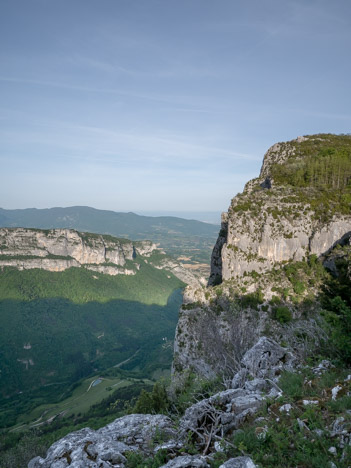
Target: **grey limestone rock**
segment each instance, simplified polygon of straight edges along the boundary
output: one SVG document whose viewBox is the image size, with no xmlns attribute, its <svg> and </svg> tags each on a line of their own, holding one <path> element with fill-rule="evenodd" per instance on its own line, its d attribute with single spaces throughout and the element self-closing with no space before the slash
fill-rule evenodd
<svg viewBox="0 0 351 468">
<path fill-rule="evenodd" d="M 289 414 L 291 409 L 293 408 L 291 404 L 287 403 L 289 404 L 285 404 L 280 407 L 279 410 L 282 413 L 287 413 Z"/>
<path fill-rule="evenodd" d="M 43 460 L 40 456 L 38 456 L 34 458 L 28 463 L 28 468 L 37 468 L 42 466 Z"/>
<path fill-rule="evenodd" d="M 312 371 L 314 374 L 319 376 L 323 374 L 329 370 L 330 369 L 334 367 L 334 365 L 328 360 L 322 360 L 318 365 L 312 369 Z"/>
<path fill-rule="evenodd" d="M 210 465 L 206 461 L 205 457 L 200 456 L 196 456 L 186 455 L 185 456 L 181 456 L 177 457 L 161 467 L 162 468 L 209 468 Z"/>
<path fill-rule="evenodd" d="M 133 260 L 136 244 L 143 251 L 143 242 L 133 244 L 131 241 L 112 240 L 101 235 L 90 235 L 70 229 L 61 229 L 41 230 L 26 228 L 0 228 L 0 254 L 10 257 L 1 260 L 0 266 L 14 266 L 20 269 L 42 268 L 51 271 L 61 271 L 73 266 L 78 267 L 85 265 L 102 265 L 108 262 L 120 267 L 124 266 L 127 260 Z M 151 248 L 150 241 L 144 249 L 148 252 Z M 22 260 L 15 260 L 15 256 L 21 256 Z M 153 250 L 158 249 L 153 243 Z M 28 260 L 22 257 L 29 256 Z M 54 258 L 55 256 L 64 258 Z"/>
<path fill-rule="evenodd" d="M 253 462 L 251 458 L 244 456 L 242 457 L 238 457 L 230 459 L 220 466 L 219 468 L 256 468 L 256 466 L 254 462 Z"/>
<path fill-rule="evenodd" d="M 225 218 L 225 229 L 222 228 L 212 254 L 210 284 L 214 284 L 215 279 L 229 280 L 233 278 L 243 276 L 245 272 L 263 272 L 271 269 L 276 262 L 294 260 L 299 261 L 309 254 L 324 255 L 337 244 L 346 242 L 351 237 L 351 216 L 337 215 L 322 223 L 313 216 L 313 209 L 307 201 L 298 201 L 291 203 L 284 187 L 276 187 L 271 175 L 272 166 L 283 163 L 296 152 L 296 145 L 306 140 L 300 137 L 290 142 L 275 144 L 266 152 L 259 177 L 250 181 L 246 185 L 243 193 L 234 197 Z M 259 206 L 261 210 L 250 213 L 251 207 Z M 272 189 L 276 189 L 272 198 L 266 195 Z M 293 210 L 294 216 L 285 215 Z"/>
<path fill-rule="evenodd" d="M 332 423 L 332 427 L 330 432 L 330 436 L 333 437 L 340 435 L 347 434 L 348 432 L 346 428 L 348 426 L 345 422 L 345 418 L 343 417 L 339 417 Z"/>
<path fill-rule="evenodd" d="M 191 271 L 186 269 L 179 263 L 170 257 L 166 257 L 165 259 L 161 261 L 159 265 L 153 265 L 158 269 L 163 269 L 169 271 L 186 284 L 191 286 L 194 288 L 201 288 L 201 279 L 198 279 Z"/>
<path fill-rule="evenodd" d="M 228 220 L 228 213 L 222 213 L 221 218 L 221 229 L 217 240 L 212 252 L 211 261 L 211 272 L 210 277 L 208 283 L 209 285 L 213 285 L 217 284 L 222 281 L 222 260 L 221 253 L 223 246 L 227 240 Z"/>
<path fill-rule="evenodd" d="M 64 468 L 68 465 L 70 468 L 123 467 L 126 460 L 124 453 L 130 451 L 140 451 L 146 454 L 152 454 L 152 441 L 157 431 L 161 431 L 165 439 L 175 438 L 176 433 L 169 418 L 162 415 L 143 415 L 133 414 L 118 419 L 106 426 L 96 431 L 86 428 L 69 434 L 52 445 L 48 450 L 45 458 L 37 457 L 29 461 L 28 468 Z"/>
<path fill-rule="evenodd" d="M 321 336 L 317 322 L 304 318 L 300 309 L 288 306 L 294 320 L 288 325 L 272 320 L 272 307 L 269 302 L 275 294 L 273 289 L 278 287 L 277 280 L 268 273 L 278 267 L 283 267 L 284 262 L 301 261 L 313 254 L 322 258 L 335 273 L 337 254 L 329 252 L 335 245 L 351 243 L 351 216 L 331 213 L 323 220 L 316 214 L 307 191 L 305 197 L 299 197 L 294 187 L 275 185 L 272 169 L 275 164 L 284 164 L 289 157 L 299 152 L 299 145 L 310 139 L 318 140 L 318 136 L 300 137 L 293 141 L 274 145 L 265 155 L 260 175 L 248 183 L 242 193 L 233 198 L 227 213 L 222 214 L 222 225 L 212 255 L 209 289 L 185 290 L 184 305 L 194 304 L 194 309 L 181 310 L 174 345 L 173 378 L 175 385 L 182 381 L 182 375 L 189 371 L 209 379 L 221 376 L 228 378 L 237 371 L 243 353 L 268 331 L 272 337 L 284 340 L 292 346 L 301 357 L 305 348 L 300 345 L 298 327 L 306 329 L 310 346 L 317 345 Z M 250 305 L 235 309 L 235 295 L 255 294 L 260 289 L 265 300 L 264 306 L 268 313 L 263 313 L 263 306 L 259 306 L 260 312 L 254 316 L 255 312 Z M 282 288 L 287 291 L 291 286 L 288 280 L 283 280 Z M 274 366 L 277 372 L 288 363 L 281 363 Z M 240 387 L 242 382 L 232 382 L 232 387 Z M 316 311 L 319 305 L 317 300 L 313 307 Z M 222 281 L 220 288 L 213 287 Z M 261 375 L 265 371 L 261 363 Z M 291 331 L 296 326 L 297 333 Z"/>
<path fill-rule="evenodd" d="M 310 252 L 317 255 L 324 254 L 328 253 L 336 244 L 344 244 L 350 240 L 351 236 L 351 226 L 350 217 L 342 216 L 336 216 L 327 224 L 323 225 L 312 234 L 310 241 Z"/>
<path fill-rule="evenodd" d="M 238 388 L 243 388 L 246 383 L 247 379 L 249 375 L 248 370 L 244 368 L 243 368 L 239 370 L 234 376 L 231 383 L 231 388 L 235 389 Z"/>
<path fill-rule="evenodd" d="M 268 382 L 264 379 L 260 378 L 256 378 L 252 380 L 247 380 L 244 385 L 244 389 L 254 392 L 260 391 L 261 392 L 268 390 L 270 386 Z"/>
<path fill-rule="evenodd" d="M 182 372 L 187 369 L 207 379 L 211 379 L 221 376 L 232 378 L 235 371 L 240 369 L 240 359 L 244 352 L 252 346 L 263 332 L 265 324 L 265 317 L 262 313 L 255 321 L 251 315 L 242 313 L 235 314 L 229 309 L 224 308 L 221 314 L 212 313 L 211 307 L 197 306 L 190 310 L 180 309 L 174 344 L 173 373 L 172 380 L 174 384 L 181 380 Z"/>
<path fill-rule="evenodd" d="M 14 267 L 20 270 L 24 270 L 37 268 L 51 271 L 60 272 L 72 267 L 82 267 L 90 270 L 109 275 L 135 275 L 141 266 L 135 260 L 140 256 L 148 258 L 157 250 L 161 253 L 165 253 L 150 241 L 133 241 L 94 234 L 81 233 L 72 229 L 58 229 L 44 230 L 25 228 L 0 228 L 0 269 L 6 267 Z M 201 286 L 199 280 L 189 271 L 176 261 L 166 258 L 158 265 L 154 265 L 155 268 L 166 270 L 170 272 L 187 284 L 191 284 L 197 287 Z M 128 260 L 134 262 L 130 268 L 126 266 Z"/>
<path fill-rule="evenodd" d="M 176 432 L 173 427 L 171 419 L 163 415 L 151 415 L 131 414 L 117 419 L 113 422 L 97 431 L 98 435 L 112 437 L 129 445 L 137 445 L 148 450 L 148 444 L 157 431 L 161 431 L 164 436 L 168 439 L 176 437 Z M 138 440 L 142 442 L 137 443 Z"/>
<path fill-rule="evenodd" d="M 283 369 L 292 370 L 297 361 L 293 354 L 287 349 L 282 347 L 272 340 L 266 337 L 261 337 L 257 343 L 249 350 L 245 354 L 241 361 L 242 364 L 252 376 L 263 378 L 268 377 L 273 377 L 279 374 Z"/>
<path fill-rule="evenodd" d="M 237 429 L 242 422 L 251 414 L 254 414 L 262 404 L 264 397 L 260 392 L 253 392 L 241 388 L 237 389 L 230 389 L 216 394 L 189 407 L 180 421 L 180 434 L 186 436 L 189 430 L 201 435 L 201 431 L 206 431 L 206 426 L 211 426 L 213 433 L 225 434 L 230 430 Z"/>
</svg>

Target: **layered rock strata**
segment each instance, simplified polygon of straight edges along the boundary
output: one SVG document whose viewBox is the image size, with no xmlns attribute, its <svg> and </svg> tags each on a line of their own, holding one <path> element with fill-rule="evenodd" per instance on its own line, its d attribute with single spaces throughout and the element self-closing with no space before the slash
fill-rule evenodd
<svg viewBox="0 0 351 468">
<path fill-rule="evenodd" d="M 210 285 L 244 275 L 252 271 L 263 272 L 269 270 L 276 263 L 292 260 L 299 261 L 311 254 L 322 255 L 328 253 L 336 244 L 344 242 L 351 237 L 351 214 L 330 213 L 330 216 L 317 215 L 311 203 L 314 193 L 309 188 L 304 189 L 304 197 L 300 198 L 292 187 L 277 185 L 272 175 L 274 167 L 285 164 L 287 160 L 300 150 L 299 145 L 317 138 L 313 137 L 299 137 L 291 142 L 274 144 L 265 155 L 259 177 L 248 182 L 243 192 L 232 199 L 228 212 L 222 215 L 222 228 L 212 255 Z"/>
<path fill-rule="evenodd" d="M 89 270 L 109 275 L 135 275 L 140 267 L 137 259 L 141 258 L 147 262 L 153 264 L 152 257 L 154 253 L 163 256 L 161 262 L 152 266 L 169 271 L 185 283 L 200 287 L 198 279 L 177 262 L 164 255 L 163 250 L 159 249 L 156 244 L 150 241 L 133 241 L 117 238 L 107 235 L 102 235 L 79 232 L 71 229 L 60 229 L 44 230 L 25 228 L 0 228 L 0 269 L 6 267 L 12 267 L 22 270 L 38 268 L 54 272 L 60 272 L 72 267 L 83 267 Z"/>
</svg>

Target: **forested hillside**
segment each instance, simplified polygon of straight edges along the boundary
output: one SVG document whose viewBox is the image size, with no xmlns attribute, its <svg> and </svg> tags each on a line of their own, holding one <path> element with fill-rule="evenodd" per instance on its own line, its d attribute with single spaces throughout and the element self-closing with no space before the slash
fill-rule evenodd
<svg viewBox="0 0 351 468">
<path fill-rule="evenodd" d="M 15 425 L 18 420 L 30 422 L 30 414 L 36 407 L 65 400 L 80 381 L 101 374 L 114 379 L 113 384 L 118 386 L 120 370 L 134 370 L 133 379 L 153 378 L 165 371 L 169 373 L 172 356 L 171 350 L 181 297 L 180 289 L 185 285 L 169 269 L 166 255 L 159 251 L 149 242 L 132 243 L 111 237 L 65 230 L 51 231 L 12 229 L 2 231 L 0 279 L 0 358 L 1 366 L 0 393 L 1 407 L 0 418 L 1 426 L 8 427 Z M 16 267 L 3 266 L 9 262 L 13 262 Z M 54 255 L 49 252 L 63 253 L 65 255 Z M 70 267 L 70 262 L 74 262 L 78 266 Z M 100 400 L 107 396 L 101 393 Z"/>
</svg>

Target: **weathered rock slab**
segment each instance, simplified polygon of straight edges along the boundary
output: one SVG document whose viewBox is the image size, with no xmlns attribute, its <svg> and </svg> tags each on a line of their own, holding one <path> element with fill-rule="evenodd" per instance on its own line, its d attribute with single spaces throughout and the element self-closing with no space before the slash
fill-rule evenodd
<svg viewBox="0 0 351 468">
<path fill-rule="evenodd" d="M 196 456 L 184 455 L 186 456 L 181 456 L 177 457 L 161 467 L 162 468 L 209 468 L 210 465 L 207 463 L 205 457 L 200 456 Z"/>
<path fill-rule="evenodd" d="M 220 466 L 219 468 L 256 468 L 256 466 L 252 459 L 248 457 L 238 457 L 230 459 Z"/>
<path fill-rule="evenodd" d="M 38 457 L 31 460 L 28 466 L 32 468 L 64 468 L 68 466 L 72 468 L 79 468 L 112 467 L 123 466 L 126 459 L 124 454 L 129 451 L 141 451 L 146 454 L 151 454 L 151 449 L 156 432 L 162 432 L 163 437 L 167 440 L 176 436 L 172 421 L 164 415 L 146 415 L 132 414 L 118 419 L 106 426 L 96 431 L 89 428 L 85 428 L 69 434 L 52 445 L 49 449 L 45 459 Z"/>
<path fill-rule="evenodd" d="M 192 431 L 199 435 L 210 427 L 213 433 L 225 434 L 230 430 L 238 428 L 241 423 L 250 415 L 255 413 L 262 404 L 264 397 L 262 393 L 249 391 L 244 389 L 231 389 L 220 392 L 189 407 L 180 421 L 180 434 L 184 436 L 190 431 Z"/>
<path fill-rule="evenodd" d="M 245 354 L 241 361 L 241 363 L 248 371 L 252 376 L 262 378 L 273 377 L 278 374 L 283 370 L 292 370 L 296 363 L 296 359 L 292 353 L 287 349 L 282 347 L 272 340 L 266 337 L 261 337 L 257 343 L 249 350 Z"/>
</svg>

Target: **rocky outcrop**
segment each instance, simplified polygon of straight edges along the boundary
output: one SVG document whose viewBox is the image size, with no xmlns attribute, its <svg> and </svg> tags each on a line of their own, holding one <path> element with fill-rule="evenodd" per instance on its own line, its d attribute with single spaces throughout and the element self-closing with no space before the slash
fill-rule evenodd
<svg viewBox="0 0 351 468">
<path fill-rule="evenodd" d="M 157 256 L 159 264 L 155 267 L 168 271 L 185 283 L 199 288 L 200 283 L 191 272 L 186 270 L 182 265 L 166 256 L 152 241 L 132 241 L 113 237 L 109 235 L 102 235 L 79 232 L 71 229 L 60 229 L 44 230 L 25 228 L 0 228 L 0 269 L 6 267 L 12 267 L 22 270 L 37 268 L 55 272 L 60 272 L 73 267 L 83 267 L 89 270 L 108 275 L 135 275 L 140 268 L 139 259 L 152 263 L 153 254 Z"/>
<path fill-rule="evenodd" d="M 119 268 L 114 266 L 94 265 L 86 265 L 85 268 L 89 270 L 113 276 L 120 275 L 120 274 L 129 276 L 131 275 L 135 275 L 137 271 L 136 269 Z"/>
<path fill-rule="evenodd" d="M 163 468 L 209 468 L 210 466 L 206 461 L 206 457 L 187 455 L 183 455 L 185 456 L 180 456 L 170 461 L 165 465 L 164 464 Z"/>
<path fill-rule="evenodd" d="M 279 375 L 284 370 L 293 370 L 296 364 L 296 359 L 292 353 L 287 349 L 279 345 L 271 339 L 262 336 L 257 343 L 252 348 L 246 352 L 241 361 L 243 367 L 249 375 L 261 378 L 274 378 L 275 375 Z"/>
<path fill-rule="evenodd" d="M 136 252 L 144 256 L 150 256 L 153 251 L 157 249 L 156 245 L 149 241 L 132 243 L 133 242 L 108 236 L 93 234 L 81 233 L 72 229 L 56 229 L 46 230 L 19 228 L 8 229 L 3 227 L 0 231 L 0 248 L 1 262 L 16 261 L 16 257 L 29 257 L 28 260 L 35 258 L 38 262 L 42 259 L 51 260 L 53 266 L 57 260 L 67 259 L 75 261 L 74 266 L 80 265 L 112 263 L 119 266 L 124 266 L 127 260 L 133 260 L 136 254 Z M 50 269 L 50 263 L 48 260 L 46 264 L 42 264 L 42 268 Z M 28 263 L 28 268 L 33 268 L 32 264 Z"/>
<path fill-rule="evenodd" d="M 205 445 L 208 427 L 206 421 L 212 421 L 213 431 L 213 435 L 224 435 L 231 431 L 238 428 L 249 416 L 254 414 L 262 404 L 264 399 L 262 392 L 249 391 L 238 387 L 238 389 L 230 389 L 220 392 L 189 407 L 180 421 L 180 426 L 181 434 L 186 435 L 190 430 L 200 438 L 200 442 Z"/>
<path fill-rule="evenodd" d="M 332 222 L 322 226 L 313 233 L 309 241 L 309 250 L 311 254 L 315 254 L 317 255 L 329 253 L 336 245 L 343 245 L 351 243 L 351 222 L 349 217 L 335 217 Z"/>
<path fill-rule="evenodd" d="M 250 457 L 242 456 L 244 457 L 240 457 L 232 458 L 227 461 L 218 468 L 256 468 L 256 466 Z"/>
<path fill-rule="evenodd" d="M 265 200 L 265 193 L 254 196 L 262 202 L 260 211 L 256 217 L 250 217 L 247 213 L 237 212 L 230 210 L 228 216 L 227 239 L 219 237 L 222 247 L 219 261 L 218 252 L 213 251 L 211 277 L 220 277 L 225 280 L 241 276 L 252 271 L 263 272 L 272 268 L 275 263 L 292 260 L 299 261 L 311 254 L 320 256 L 329 252 L 336 244 L 344 242 L 351 237 L 351 217 L 334 216 L 327 224 L 321 225 L 319 221 L 312 219 L 312 214 L 306 211 L 306 205 L 295 206 L 296 212 L 295 217 L 285 217 L 284 213 L 288 213 L 292 209 L 291 205 L 283 202 L 284 196 L 273 201 Z M 234 200 L 234 207 L 238 206 L 239 200 Z M 218 268 L 218 264 L 222 264 L 222 272 Z M 211 280 L 210 284 L 215 284 L 215 281 Z M 279 208 L 279 214 L 275 213 Z"/>
<path fill-rule="evenodd" d="M 334 271 L 337 254 L 331 257 L 330 252 L 338 245 L 351 244 L 351 212 L 338 201 L 344 197 L 350 197 L 347 186 L 334 197 L 332 184 L 322 186 L 289 184 L 291 174 L 300 169 L 311 156 L 315 164 L 331 140 L 347 154 L 351 151 L 351 138 L 338 140 L 337 136 L 318 136 L 300 137 L 290 142 L 274 144 L 265 155 L 259 177 L 248 182 L 243 192 L 234 197 L 227 212 L 222 214 L 222 226 L 212 253 L 210 278 L 207 288 L 187 287 L 184 293 L 183 306 L 180 313 L 174 346 L 173 382 L 180 381 L 182 372 L 192 372 L 206 378 L 211 378 L 228 373 L 237 367 L 243 354 L 267 331 L 274 339 L 284 341 L 294 348 L 304 349 L 304 343 L 298 343 L 297 337 L 306 334 L 311 343 L 317 344 L 313 337 L 321 336 L 318 328 L 311 315 L 308 320 L 298 305 L 304 299 L 297 297 L 298 287 L 304 288 L 298 277 L 294 276 L 295 285 L 281 273 L 288 263 L 305 261 L 313 255 L 328 263 L 328 267 Z M 276 300 L 293 322 L 289 327 L 278 320 L 274 320 L 277 306 L 270 302 Z M 311 288 L 315 278 L 307 278 L 305 290 L 317 295 L 317 287 Z M 259 295 L 261 301 L 254 303 Z M 327 154 L 335 154 L 329 149 Z M 328 204 L 328 196 L 333 201 Z"/>
<path fill-rule="evenodd" d="M 190 432 L 196 435 L 197 443 L 206 447 L 209 439 L 220 440 L 227 434 L 239 429 L 244 422 L 251 418 L 260 409 L 266 398 L 276 398 L 282 395 L 277 383 L 283 370 L 293 371 L 297 363 L 296 358 L 289 349 L 283 348 L 272 340 L 262 337 L 251 349 L 246 352 L 241 361 L 241 367 L 231 381 L 231 388 L 213 395 L 196 403 L 188 408 L 179 423 L 180 435 L 184 437 Z"/>
<path fill-rule="evenodd" d="M 175 438 L 176 434 L 172 422 L 168 417 L 161 415 L 142 415 L 134 414 L 123 417 L 96 431 L 86 428 L 69 434 L 52 445 L 49 449 L 45 459 L 38 457 L 29 462 L 29 468 L 42 468 L 89 467 L 124 467 L 126 460 L 125 453 L 139 451 L 151 455 L 155 446 L 154 439 L 157 432 L 162 434 L 167 441 Z"/>
<path fill-rule="evenodd" d="M 117 419 L 112 423 L 96 431 L 86 428 L 69 434 L 52 445 L 48 450 L 45 458 L 37 456 L 29 462 L 28 468 L 64 468 L 68 467 L 75 468 L 126 468 L 128 453 L 134 452 L 140 453 L 145 457 L 150 457 L 154 455 L 160 450 L 168 450 L 173 459 L 167 462 L 162 468 L 205 468 L 210 466 L 211 456 L 191 455 L 187 454 L 174 457 L 174 453 L 185 451 L 186 439 L 181 433 L 176 431 L 171 420 L 167 417 L 162 415 L 146 415 L 134 414 Z M 222 466 L 250 468 L 255 467 L 250 457 L 237 457 L 229 460 Z M 163 442 L 160 446 L 154 441 L 162 434 Z M 242 407 L 246 405 L 246 415 L 250 403 L 248 398 L 245 403 L 241 403 Z M 256 402 L 252 403 L 256 407 Z"/>
<path fill-rule="evenodd" d="M 133 261 L 137 253 L 144 256 L 150 256 L 153 251 L 157 249 L 156 245 L 148 241 L 135 243 L 128 241 L 107 236 L 82 233 L 74 230 L 64 229 L 43 230 L 20 228 L 1 228 L 0 233 L 0 266 L 11 266 L 21 269 L 41 268 L 51 271 L 62 271 L 71 267 L 89 266 L 92 270 L 92 266 L 111 264 L 121 267 L 125 266 L 127 261 Z M 114 270 L 112 274 L 124 273 L 124 269 Z"/>
<path fill-rule="evenodd" d="M 155 268 L 159 269 L 163 269 L 168 271 L 174 274 L 178 278 L 186 284 L 196 289 L 201 287 L 202 283 L 202 278 L 199 278 L 196 276 L 189 270 L 185 268 L 179 263 L 170 257 L 167 257 L 157 263 L 150 261 L 150 262 Z"/>
<path fill-rule="evenodd" d="M 215 309 L 200 304 L 184 305 L 179 314 L 174 346 L 173 369 L 173 380 L 176 381 L 176 376 L 180 376 L 184 370 L 190 370 L 205 378 L 212 379 L 219 375 L 232 374 L 238 369 L 241 357 L 249 347 L 253 345 L 264 331 L 265 321 L 265 314 L 258 318 L 249 312 L 244 314 L 235 313 L 233 308 L 224 309 L 219 312 Z"/>
<path fill-rule="evenodd" d="M 222 257 L 221 253 L 224 246 L 227 240 L 228 230 L 228 213 L 222 213 L 221 218 L 221 229 L 218 236 L 215 246 L 214 246 L 211 258 L 211 271 L 209 280 L 209 284 L 213 285 L 218 284 L 222 282 L 222 272 L 223 268 L 222 261 Z"/>
<path fill-rule="evenodd" d="M 42 269 L 55 272 L 60 272 L 72 267 L 79 267 L 82 265 L 74 259 L 66 258 L 68 259 L 60 258 L 44 258 L 46 257 L 30 258 L 28 255 L 28 258 L 22 258 L 18 259 L 14 257 L 5 258 L 0 260 L 0 269 L 4 267 L 11 267 L 15 268 L 19 270 L 36 269 Z"/>
<path fill-rule="evenodd" d="M 327 217 L 325 213 L 316 215 L 314 205 L 310 203 L 315 195 L 309 188 L 304 189 L 304 195 L 288 186 L 279 186 L 274 180 L 271 173 L 275 165 L 284 165 L 294 154 L 299 162 L 300 145 L 316 137 L 301 137 L 290 142 L 275 144 L 265 154 L 260 176 L 247 183 L 243 192 L 233 199 L 227 213 L 222 216 L 222 228 L 212 255 L 210 285 L 217 284 L 220 279 L 227 280 L 241 276 L 252 271 L 263 272 L 272 268 L 275 263 L 292 260 L 299 261 L 311 254 L 319 256 L 326 254 L 337 244 L 344 242 L 351 237 L 351 214 L 330 213 Z"/>
</svg>

